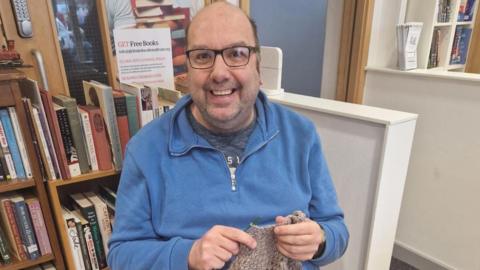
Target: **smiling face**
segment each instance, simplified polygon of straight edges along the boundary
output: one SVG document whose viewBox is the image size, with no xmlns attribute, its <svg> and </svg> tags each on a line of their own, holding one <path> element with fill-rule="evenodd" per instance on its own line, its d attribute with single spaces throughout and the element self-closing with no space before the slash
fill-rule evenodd
<svg viewBox="0 0 480 270">
<path fill-rule="evenodd" d="M 249 62 L 246 66 L 238 67 L 230 67 L 226 65 L 220 54 L 216 56 L 214 66 L 208 69 L 194 69 L 188 63 L 188 77 L 189 87 L 193 101 L 191 108 L 196 120 L 208 129 L 214 132 L 225 133 L 239 130 L 249 125 L 255 116 L 254 104 L 260 87 L 260 75 L 257 68 L 257 54 L 252 51 Z M 255 46 L 255 38 L 249 20 L 241 10 L 228 4 L 220 2 L 209 6 L 199 12 L 190 25 L 188 33 L 188 50 L 197 49 L 211 49 L 218 50 L 234 46 Z"/>
</svg>

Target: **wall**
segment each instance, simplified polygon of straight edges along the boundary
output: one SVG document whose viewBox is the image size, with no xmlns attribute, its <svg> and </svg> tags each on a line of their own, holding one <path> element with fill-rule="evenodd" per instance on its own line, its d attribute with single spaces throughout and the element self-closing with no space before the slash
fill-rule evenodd
<svg viewBox="0 0 480 270">
<path fill-rule="evenodd" d="M 250 1 L 250 14 L 257 23 L 260 40 L 261 45 L 280 47 L 283 51 L 283 62 L 282 87 L 290 92 L 312 96 L 319 97 L 322 79 L 322 70 L 325 34 L 326 8 L 326 0 L 319 0 L 315 1 L 305 0 L 289 1 L 291 0 L 263 0 L 261 1 Z"/>
<path fill-rule="evenodd" d="M 416 72 L 396 72 L 385 68 L 395 66 L 395 27 L 401 0 L 376 0 L 372 33 L 365 89 L 365 104 L 415 113 L 419 114 L 408 175 L 406 183 L 396 240 L 398 249 L 407 250 L 409 262 L 423 269 L 480 269 L 480 214 L 480 185 L 478 168 L 480 168 L 480 123 L 478 119 L 480 112 L 480 75 L 460 75 L 456 76 L 440 74 L 430 76 Z"/>
</svg>

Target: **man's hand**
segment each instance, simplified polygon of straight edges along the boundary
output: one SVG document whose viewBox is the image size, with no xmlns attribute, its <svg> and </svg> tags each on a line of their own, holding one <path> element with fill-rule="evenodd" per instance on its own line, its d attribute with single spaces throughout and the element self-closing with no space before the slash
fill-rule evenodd
<svg viewBox="0 0 480 270">
<path fill-rule="evenodd" d="M 232 256 L 238 254 L 239 250 L 239 244 L 243 244 L 252 249 L 256 248 L 256 243 L 255 239 L 245 232 L 236 228 L 217 225 L 213 227 L 198 240 L 194 242 L 189 254 L 188 261 L 189 269 L 202 270 L 221 269 Z"/>
<path fill-rule="evenodd" d="M 277 240 L 276 245 L 278 250 L 284 255 L 292 259 L 303 261 L 312 259 L 316 253 L 321 243 L 324 243 L 324 232 L 319 224 L 309 219 L 296 224 L 282 225 L 286 223 L 287 218 L 279 216 L 276 219 L 276 224 L 281 226 L 274 227 L 274 232 Z"/>
</svg>

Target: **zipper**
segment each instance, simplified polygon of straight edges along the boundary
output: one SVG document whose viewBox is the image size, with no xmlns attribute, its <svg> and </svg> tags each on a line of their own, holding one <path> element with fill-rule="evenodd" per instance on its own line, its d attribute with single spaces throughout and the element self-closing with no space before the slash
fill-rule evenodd
<svg viewBox="0 0 480 270">
<path fill-rule="evenodd" d="M 231 168 L 229 167 L 230 174 L 231 186 L 231 190 L 232 192 L 236 192 L 237 190 L 237 182 L 235 173 L 236 169 L 235 168 Z M 228 167 L 228 164 L 227 165 Z"/>
</svg>

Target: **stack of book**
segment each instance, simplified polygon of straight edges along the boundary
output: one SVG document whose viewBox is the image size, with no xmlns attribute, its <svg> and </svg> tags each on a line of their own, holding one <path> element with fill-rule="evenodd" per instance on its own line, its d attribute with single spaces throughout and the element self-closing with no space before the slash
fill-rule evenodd
<svg viewBox="0 0 480 270">
<path fill-rule="evenodd" d="M 9 264 L 15 261 L 34 260 L 38 258 L 52 253 L 51 247 L 43 216 L 39 201 L 33 194 L 5 193 L 0 196 L 0 212 L 1 216 L 0 233 L 0 252 L 2 264 Z"/>
<path fill-rule="evenodd" d="M 403 24 L 398 24 L 396 28 L 397 36 L 397 45 L 398 65 L 401 70 L 408 70 L 417 68 L 417 48 L 423 24 L 424 23 L 418 22 L 410 22 Z"/>
<path fill-rule="evenodd" d="M 74 98 L 62 95 L 52 95 L 47 91 L 40 89 L 35 81 L 28 79 L 20 81 L 22 100 L 27 117 L 28 131 L 32 136 L 35 149 L 36 159 L 39 165 L 43 179 L 67 179 L 91 172 L 115 169 L 120 171 L 127 141 L 142 127 L 163 113 L 164 108 L 159 109 L 158 98 L 159 92 L 164 93 L 157 85 L 148 86 L 133 84 L 122 84 L 121 88 L 116 90 L 107 85 L 94 81 L 84 81 L 83 85 L 86 104 L 79 105 Z M 29 163 L 13 108 L 1 108 L 0 113 L 0 140 L 1 144 L 0 159 L 0 180 L 4 181 L 14 179 L 27 179 L 32 177 Z M 169 98 L 176 98 L 169 93 Z"/>
<path fill-rule="evenodd" d="M 67 206 L 63 207 L 62 212 L 65 223 L 65 229 L 67 232 L 72 257 L 77 270 L 88 269 L 101 269 L 107 267 L 106 257 L 108 254 L 108 242 L 111 235 L 114 219 L 116 194 L 112 190 L 105 186 L 101 186 L 99 194 L 91 192 L 70 194 L 71 203 Z"/>
</svg>

